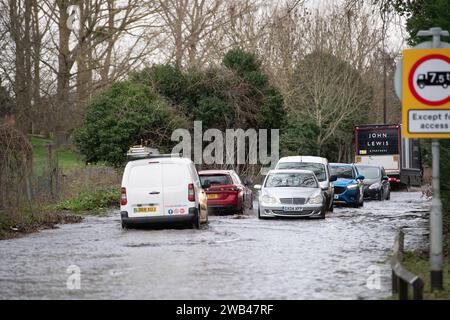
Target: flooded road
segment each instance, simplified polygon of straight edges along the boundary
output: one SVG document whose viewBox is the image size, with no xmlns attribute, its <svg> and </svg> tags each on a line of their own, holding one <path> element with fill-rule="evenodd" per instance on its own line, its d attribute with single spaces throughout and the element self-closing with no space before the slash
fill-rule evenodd
<svg viewBox="0 0 450 320">
<path fill-rule="evenodd" d="M 391 200 L 382 202 L 374 201 L 366 202 L 362 209 L 338 208 L 324 220 L 258 220 L 254 212 L 241 218 L 230 216 L 210 216 L 209 225 L 199 230 L 121 230 L 119 211 L 114 211 L 103 217 L 88 217 L 81 224 L 61 225 L 57 230 L 47 230 L 17 239 L 0 241 L 0 299 L 269 299 L 378 299 L 390 296 L 390 271 L 387 259 L 397 230 L 402 227 L 405 232 L 405 246 L 408 250 L 424 246 L 427 235 L 427 213 L 430 203 L 424 200 L 418 192 L 396 192 L 391 194 Z M 80 269 L 80 289 L 71 290 L 67 289 L 68 269 L 72 264 Z"/>
</svg>

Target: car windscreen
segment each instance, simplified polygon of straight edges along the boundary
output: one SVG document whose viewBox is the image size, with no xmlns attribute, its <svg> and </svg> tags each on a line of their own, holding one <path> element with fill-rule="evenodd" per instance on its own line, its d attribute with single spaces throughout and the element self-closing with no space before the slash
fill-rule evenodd
<svg viewBox="0 0 450 320">
<path fill-rule="evenodd" d="M 324 165 L 319 163 L 299 162 L 281 162 L 283 163 L 279 163 L 276 169 L 296 169 L 313 171 L 315 174 L 319 182 L 326 181 L 327 179 L 326 175 L 325 166 Z"/>
<path fill-rule="evenodd" d="M 380 169 L 376 167 L 361 166 L 357 166 L 358 171 L 360 175 L 364 176 L 367 179 L 375 179 L 380 178 Z"/>
<path fill-rule="evenodd" d="M 200 175 L 200 180 L 202 185 L 204 184 L 207 179 L 209 181 L 211 185 L 226 185 L 233 184 L 233 182 L 230 176 L 229 175 L 225 175 L 221 174 L 223 175 Z"/>
<path fill-rule="evenodd" d="M 355 179 L 354 172 L 351 166 L 332 166 L 331 164 L 330 169 L 330 173 L 331 175 L 335 175 L 337 178 L 346 179 Z"/>
<path fill-rule="evenodd" d="M 312 174 L 304 173 L 275 173 L 269 175 L 266 180 L 265 187 L 269 188 L 282 187 L 297 187 L 314 188 L 318 187 L 317 181 Z"/>
</svg>

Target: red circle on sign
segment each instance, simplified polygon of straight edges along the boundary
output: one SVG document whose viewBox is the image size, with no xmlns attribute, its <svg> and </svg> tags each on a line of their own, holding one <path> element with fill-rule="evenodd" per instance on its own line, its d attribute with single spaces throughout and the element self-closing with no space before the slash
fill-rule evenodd
<svg viewBox="0 0 450 320">
<path fill-rule="evenodd" d="M 446 56 L 439 54 L 433 54 L 424 57 L 418 60 L 413 66 L 409 74 L 408 83 L 411 92 L 416 99 L 421 102 L 425 104 L 433 106 L 437 106 L 450 102 L 450 96 L 442 100 L 438 101 L 431 101 L 424 98 L 419 95 L 416 90 L 414 86 L 414 82 L 413 80 L 416 69 L 424 62 L 428 60 L 435 59 L 440 59 L 445 61 L 450 64 L 450 58 Z"/>
</svg>

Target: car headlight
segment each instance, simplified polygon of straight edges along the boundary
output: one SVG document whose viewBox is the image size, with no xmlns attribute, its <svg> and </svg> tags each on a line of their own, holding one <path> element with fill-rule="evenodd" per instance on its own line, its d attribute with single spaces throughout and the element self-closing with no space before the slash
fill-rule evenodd
<svg viewBox="0 0 450 320">
<path fill-rule="evenodd" d="M 381 185 L 378 181 L 377 183 L 375 183 L 369 186 L 369 189 L 378 189 L 382 186 Z"/>
<path fill-rule="evenodd" d="M 269 195 L 264 195 L 262 198 L 262 202 L 270 204 L 273 204 L 277 202 L 277 199 L 276 198 Z"/>
<path fill-rule="evenodd" d="M 354 184 L 347 186 L 348 189 L 352 190 L 358 188 L 358 184 Z"/>
<path fill-rule="evenodd" d="M 311 204 L 321 204 L 323 200 L 322 196 L 320 194 L 318 195 L 314 196 L 309 199 L 308 203 Z"/>
</svg>

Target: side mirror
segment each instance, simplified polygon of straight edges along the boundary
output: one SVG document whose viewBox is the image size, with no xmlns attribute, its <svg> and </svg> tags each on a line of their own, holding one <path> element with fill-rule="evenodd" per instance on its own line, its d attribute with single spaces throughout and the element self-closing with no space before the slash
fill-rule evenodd
<svg viewBox="0 0 450 320">
<path fill-rule="evenodd" d="M 254 189 L 257 190 L 261 190 L 262 186 L 260 184 L 256 184 L 255 186 L 254 184 Z"/>
<path fill-rule="evenodd" d="M 331 182 L 337 181 L 337 176 L 335 175 L 331 175 L 329 179 L 330 183 Z"/>
<path fill-rule="evenodd" d="M 387 176 L 383 176 L 382 179 L 384 181 L 388 181 L 389 179 L 389 177 Z"/>
<path fill-rule="evenodd" d="M 366 178 L 364 176 L 360 175 L 356 177 L 356 180 L 363 180 Z"/>
<path fill-rule="evenodd" d="M 208 180 L 205 180 L 203 184 L 202 183 L 202 188 L 206 189 L 210 188 L 211 184 L 212 183 Z"/>
</svg>

